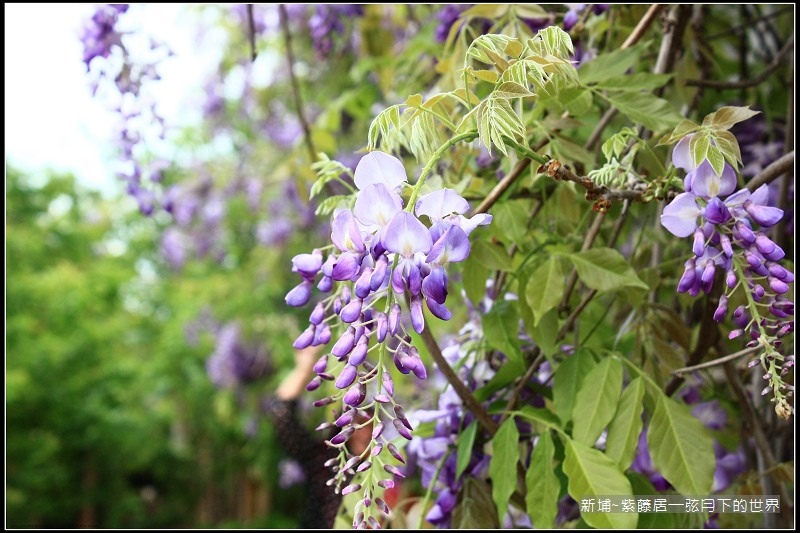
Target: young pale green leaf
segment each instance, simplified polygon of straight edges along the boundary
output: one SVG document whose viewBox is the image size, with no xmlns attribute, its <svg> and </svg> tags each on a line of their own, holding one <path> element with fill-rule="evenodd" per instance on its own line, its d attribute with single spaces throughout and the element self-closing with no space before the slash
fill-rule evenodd
<svg viewBox="0 0 800 533">
<path fill-rule="evenodd" d="M 497 98 L 508 99 L 534 96 L 536 95 L 525 86 L 521 85 L 513 81 L 507 81 L 500 84 L 494 91 L 492 97 Z"/>
<path fill-rule="evenodd" d="M 625 127 L 605 141 L 601 147 L 601 149 L 607 161 L 610 161 L 614 158 L 620 158 L 627 148 L 627 143 L 632 136 L 638 140 L 637 132 L 633 129 L 628 127 Z"/>
<path fill-rule="evenodd" d="M 526 286 L 525 297 L 534 315 L 534 327 L 537 327 L 542 317 L 550 310 L 556 307 L 560 302 L 565 283 L 560 257 L 552 255 L 533 273 Z"/>
<path fill-rule="evenodd" d="M 586 375 L 595 367 L 596 363 L 588 352 L 584 350 L 578 350 L 575 354 L 561 362 L 555 373 L 553 385 L 553 400 L 556 413 L 564 428 L 571 419 L 576 396 L 582 385 Z"/>
<path fill-rule="evenodd" d="M 700 126 L 689 120 L 682 120 L 674 129 L 671 133 L 664 135 L 658 142 L 657 146 L 672 144 L 680 140 L 685 136 L 698 130 Z"/>
<path fill-rule="evenodd" d="M 531 19 L 538 19 L 550 17 L 550 13 L 537 4 L 519 4 L 514 6 L 516 13 L 519 17 Z"/>
<path fill-rule="evenodd" d="M 636 449 L 643 424 L 641 415 L 644 407 L 643 401 L 645 390 L 645 385 L 642 377 L 637 377 L 629 383 L 628 387 L 622 393 L 616 413 L 609 426 L 608 437 L 606 443 L 606 454 L 619 465 L 621 470 L 626 470 L 632 462 Z"/>
<path fill-rule="evenodd" d="M 558 501 L 561 488 L 559 480 L 555 473 L 554 457 L 555 449 L 551 435 L 549 431 L 545 431 L 539 438 L 531 456 L 530 465 L 526 474 L 526 508 L 535 528 L 540 529 L 551 529 L 555 527 L 555 521 L 558 511 Z"/>
<path fill-rule="evenodd" d="M 618 93 L 608 97 L 609 102 L 636 124 L 640 124 L 655 132 L 675 126 L 682 118 L 668 102 L 650 93 Z"/>
<path fill-rule="evenodd" d="M 572 116 L 581 117 L 590 110 L 593 102 L 592 92 L 582 87 L 573 87 L 558 91 L 557 96 L 558 101 Z"/>
<path fill-rule="evenodd" d="M 648 289 L 647 285 L 639 278 L 633 269 L 619 252 L 610 248 L 596 248 L 568 255 L 575 267 L 582 282 L 590 288 L 600 291 L 612 291 L 628 287 L 635 288 Z"/>
<path fill-rule="evenodd" d="M 475 39 L 468 48 L 465 59 L 465 68 L 469 66 L 470 57 L 486 64 L 493 64 L 497 66 L 497 60 L 504 52 L 508 44 L 513 39 L 507 35 L 493 34 L 484 34 Z M 501 70 L 506 69 L 501 66 Z"/>
<path fill-rule="evenodd" d="M 725 158 L 720 149 L 719 146 L 712 144 L 709 148 L 708 152 L 706 157 L 709 162 L 717 175 L 721 175 L 724 169 Z"/>
<path fill-rule="evenodd" d="M 584 85 L 596 84 L 604 81 L 622 76 L 637 63 L 645 45 L 641 44 L 619 50 L 606 54 L 602 54 L 590 61 L 583 63 L 578 70 L 580 82 Z"/>
<path fill-rule="evenodd" d="M 714 135 L 714 141 L 725 159 L 732 167 L 736 168 L 743 164 L 739 145 L 735 136 L 730 131 L 724 130 L 716 131 Z"/>
<path fill-rule="evenodd" d="M 335 195 L 324 199 L 317 207 L 315 213 L 318 216 L 325 216 L 330 214 L 338 207 L 348 207 L 353 197 L 342 195 Z"/>
<path fill-rule="evenodd" d="M 423 96 L 420 94 L 415 94 L 409 96 L 405 102 L 404 105 L 412 107 L 420 107 L 423 102 Z"/>
<path fill-rule="evenodd" d="M 574 51 L 573 44 L 570 35 L 558 26 L 553 25 L 540 30 L 533 38 L 528 40 L 528 46 L 534 53 L 543 57 L 550 55 L 560 59 L 568 59 Z"/>
<path fill-rule="evenodd" d="M 485 81 L 491 83 L 495 83 L 498 81 L 499 77 L 498 73 L 494 70 L 488 70 L 484 69 L 474 70 L 470 69 L 469 72 L 472 76 L 480 80 Z"/>
<path fill-rule="evenodd" d="M 389 139 L 393 131 L 397 129 L 399 125 L 399 106 L 395 105 L 388 108 L 383 111 L 374 119 L 370 125 L 368 133 L 368 150 L 375 150 L 379 145 L 379 141 L 382 137 L 385 140 Z"/>
<path fill-rule="evenodd" d="M 599 496 L 632 496 L 633 492 L 629 481 L 613 461 L 601 452 L 571 439 L 567 439 L 565 446 L 565 457 L 562 469 L 568 478 L 568 492 L 575 500 L 580 502 L 582 498 L 595 498 Z M 583 519 L 594 528 L 605 529 L 632 529 L 636 527 L 638 520 L 638 514 L 632 513 L 622 513 L 580 512 Z"/>
<path fill-rule="evenodd" d="M 515 305 L 509 301 L 503 301 L 494 305 L 489 313 L 483 316 L 483 330 L 486 341 L 492 347 L 502 352 L 511 360 L 522 363 L 523 359 L 518 337 L 519 319 Z"/>
<path fill-rule="evenodd" d="M 516 487 L 517 472 L 517 463 L 519 459 L 519 434 L 514 416 L 509 417 L 500 427 L 492 440 L 492 455 L 489 467 L 489 472 L 492 482 L 492 498 L 497 509 L 497 516 L 504 517 L 508 507 L 509 500 Z"/>
<path fill-rule="evenodd" d="M 601 81 L 595 86 L 597 89 L 608 90 L 638 91 L 647 90 L 652 91 L 665 85 L 672 78 L 672 74 L 655 74 L 647 72 L 633 73 L 635 74 L 616 76 Z"/>
<path fill-rule="evenodd" d="M 691 414 L 687 407 L 662 394 L 658 398 L 647 436 L 648 448 L 655 467 L 682 495 L 698 495 L 709 494 L 712 486 L 716 461 L 713 445 L 713 440 L 701 422 Z"/>
<path fill-rule="evenodd" d="M 500 525 L 495 504 L 492 502 L 491 490 L 487 482 L 473 477 L 467 477 L 459 493 L 460 502 L 453 511 L 452 526 L 457 529 L 498 529 Z"/>
<path fill-rule="evenodd" d="M 708 133 L 704 131 L 696 134 L 690 139 L 689 150 L 692 160 L 693 166 L 698 167 L 706 159 L 711 143 Z"/>
<path fill-rule="evenodd" d="M 748 108 L 750 107 L 728 106 L 724 106 L 704 118 L 703 125 L 712 127 L 717 130 L 727 130 L 737 123 L 744 121 L 760 113 L 760 111 L 755 111 Z"/>
<path fill-rule="evenodd" d="M 607 357 L 591 370 L 586 376 L 576 398 L 572 413 L 573 427 L 572 435 L 575 440 L 589 446 L 593 446 L 604 429 L 614 416 L 621 391 L 623 375 L 622 366 L 619 360 L 611 357 Z"/>
<path fill-rule="evenodd" d="M 456 474 L 456 479 L 459 479 L 468 466 L 472 456 L 472 452 L 477 430 L 477 420 L 473 420 L 462 433 L 461 433 L 458 438 Z"/>
<path fill-rule="evenodd" d="M 472 245 L 472 250 L 471 255 L 474 255 L 479 263 L 492 270 L 513 271 L 512 260 L 505 250 L 501 245 L 493 244 L 483 241 L 475 241 Z"/>
</svg>

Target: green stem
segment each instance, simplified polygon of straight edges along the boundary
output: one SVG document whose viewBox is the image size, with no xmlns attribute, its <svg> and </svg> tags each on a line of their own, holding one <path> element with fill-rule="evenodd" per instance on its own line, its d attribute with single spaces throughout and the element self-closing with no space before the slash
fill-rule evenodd
<svg viewBox="0 0 800 533">
<path fill-rule="evenodd" d="M 431 499 L 434 487 L 437 482 L 441 472 L 452 450 L 448 450 L 448 452 L 444 454 L 430 482 L 424 498 L 422 501 L 421 510 L 415 529 L 420 530 L 422 529 L 423 521 L 426 515 L 425 511 Z"/>
<path fill-rule="evenodd" d="M 478 130 L 472 130 L 453 137 L 436 150 L 422 171 L 419 178 L 413 188 L 412 193 L 405 211 L 413 212 L 417 197 L 428 175 L 433 167 L 450 147 L 462 141 L 471 141 L 478 137 Z"/>
<path fill-rule="evenodd" d="M 508 137 L 503 136 L 503 140 L 510 146 L 514 148 L 519 152 L 525 157 L 535 161 L 540 164 L 545 164 L 549 162 L 549 158 L 543 156 L 532 150 L 528 147 L 518 143 L 514 140 Z"/>
</svg>

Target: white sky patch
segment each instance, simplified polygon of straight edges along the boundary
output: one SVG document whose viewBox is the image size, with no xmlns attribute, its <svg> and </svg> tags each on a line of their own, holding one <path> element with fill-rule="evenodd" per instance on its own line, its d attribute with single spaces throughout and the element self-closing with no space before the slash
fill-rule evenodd
<svg viewBox="0 0 800 533">
<path fill-rule="evenodd" d="M 83 23 L 95 12 L 92 4 L 5 4 L 5 111 L 6 163 L 28 172 L 39 173 L 46 169 L 74 173 L 81 184 L 110 195 L 123 190 L 114 174 L 116 149 L 114 139 L 117 118 L 103 102 L 93 99 L 82 58 L 83 48 L 79 38 Z M 163 79 L 150 92 L 156 99 L 158 112 L 166 119 L 168 126 L 185 126 L 195 124 L 200 120 L 204 85 L 211 68 L 218 63 L 222 34 L 208 30 L 201 41 L 197 39 L 198 15 L 183 5 L 132 4 L 121 20 L 127 30 L 144 30 L 169 46 L 176 55 L 160 63 L 158 69 Z"/>
</svg>

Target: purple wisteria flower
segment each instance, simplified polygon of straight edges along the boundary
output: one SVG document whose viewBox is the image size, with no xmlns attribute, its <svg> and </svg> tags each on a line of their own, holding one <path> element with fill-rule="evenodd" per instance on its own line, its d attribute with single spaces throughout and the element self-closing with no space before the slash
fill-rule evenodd
<svg viewBox="0 0 800 533">
<path fill-rule="evenodd" d="M 293 257 L 293 271 L 300 275 L 302 281 L 285 296 L 287 305 L 298 307 L 310 303 L 315 287 L 326 296 L 316 304 L 309 317 L 309 325 L 293 342 L 296 349 L 333 343 L 330 352 L 323 354 L 314 368 L 316 375 L 306 388 L 314 391 L 325 381 L 332 381 L 336 393 L 315 403 L 319 406 L 340 403 L 333 425 L 341 431 L 328 441 L 329 445 L 340 450 L 340 459 L 332 481 L 342 493 L 363 491 L 365 497 L 356 511 L 356 526 L 369 522 L 374 485 L 385 488 L 393 484 L 392 477 L 403 473 L 396 467 L 384 462 L 388 454 L 399 462 L 404 461 L 396 447 L 383 436 L 384 427 L 390 427 L 402 438 L 411 441 L 413 426 L 394 397 L 394 385 L 388 368 L 391 364 L 401 373 L 423 381 L 427 376 L 427 370 L 409 334 L 409 327 L 420 334 L 425 328 L 424 303 L 435 317 L 446 320 L 453 315 L 445 305 L 448 293 L 446 265 L 466 259 L 470 252 L 469 233 L 478 226 L 491 223 L 489 214 L 466 219 L 467 202 L 453 190 L 445 189 L 424 195 L 413 205 L 405 206 L 401 193 L 407 182 L 406 172 L 401 160 L 377 150 L 361 158 L 352 176 L 357 190 L 352 209 L 340 209 L 334 212 L 331 227 L 329 252 L 326 256 L 320 249 Z M 350 452 L 346 446 L 356 429 L 373 424 L 373 436 L 367 460 Z M 359 472 L 372 469 L 377 463 L 391 477 L 380 479 L 372 473 L 365 486 L 354 483 L 345 473 L 354 468 Z"/>
<path fill-rule="evenodd" d="M 695 296 L 702 292 L 711 293 L 718 267 L 725 272 L 725 287 L 713 316 L 716 321 L 723 321 L 729 313 L 728 304 L 740 286 L 749 293 L 747 306 L 738 306 L 732 314 L 736 328 L 728 334 L 731 339 L 750 333 L 748 346 L 762 346 L 764 350 L 757 360 L 766 372 L 765 377 L 769 382 L 762 395 L 772 390 L 778 414 L 787 419 L 791 412 L 785 399 L 791 392 L 781 379 L 783 355 L 778 352 L 781 337 L 793 331 L 793 303 L 786 297 L 794 280 L 793 272 L 780 263 L 785 256 L 784 250 L 763 231 L 777 224 L 783 216 L 783 210 L 770 205 L 769 189 L 766 183 L 752 192 L 747 189 L 736 190 L 736 171 L 725 161 L 721 174 L 717 173 L 706 158 L 695 166 L 691 152 L 691 141 L 694 133 L 680 139 L 673 151 L 673 164 L 687 172 L 684 183 L 686 191 L 678 195 L 664 209 L 661 219 L 662 225 L 677 237 L 693 237 L 692 256 L 687 260 L 677 290 Z"/>
</svg>

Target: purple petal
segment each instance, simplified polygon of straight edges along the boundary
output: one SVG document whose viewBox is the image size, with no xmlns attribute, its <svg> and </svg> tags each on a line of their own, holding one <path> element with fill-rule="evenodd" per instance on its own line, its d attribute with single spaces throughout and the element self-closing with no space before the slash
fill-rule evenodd
<svg viewBox="0 0 800 533">
<path fill-rule="evenodd" d="M 362 300 L 358 298 L 355 298 L 348 303 L 348 304 L 344 306 L 340 314 L 340 317 L 342 321 L 349 324 L 356 321 L 360 317 L 362 308 Z"/>
<path fill-rule="evenodd" d="M 354 173 L 354 180 L 355 184 L 359 190 L 363 190 L 370 185 L 380 183 L 391 189 L 395 189 L 403 183 L 407 181 L 406 171 L 401 161 L 393 156 L 379 151 L 373 151 L 362 157 L 357 166 Z"/>
<path fill-rule="evenodd" d="M 371 277 L 373 271 L 371 267 L 365 267 L 359 276 L 354 286 L 354 292 L 358 298 L 366 298 L 371 291 Z"/>
<path fill-rule="evenodd" d="M 437 241 L 433 245 L 427 257 L 426 262 L 440 265 L 449 262 L 460 262 L 464 260 L 469 256 L 471 248 L 467 234 L 459 227 L 455 225 L 451 225 Z"/>
<path fill-rule="evenodd" d="M 401 310 L 400 305 L 396 303 L 392 305 L 392 306 L 388 315 L 388 331 L 391 336 L 396 335 L 399 329 Z"/>
<path fill-rule="evenodd" d="M 362 383 L 355 383 L 345 394 L 342 399 L 343 403 L 351 406 L 356 407 L 360 405 L 365 400 L 366 396 L 366 389 Z"/>
<path fill-rule="evenodd" d="M 368 186 L 359 193 L 356 199 L 354 210 L 354 214 L 357 220 L 366 226 L 373 226 L 384 227 L 394 216 L 394 215 L 402 210 L 402 198 L 395 192 L 386 187 L 383 183 L 377 183 Z"/>
<path fill-rule="evenodd" d="M 752 200 L 744 201 L 744 208 L 751 218 L 762 227 L 770 227 L 778 223 L 781 219 L 784 211 L 778 208 L 755 204 Z"/>
<path fill-rule="evenodd" d="M 346 252 L 340 255 L 335 264 L 332 271 L 332 279 L 336 281 L 344 281 L 351 280 L 358 272 L 360 268 L 360 257 L 353 253 Z"/>
<path fill-rule="evenodd" d="M 769 205 L 769 188 L 768 184 L 763 184 L 755 191 L 750 195 L 749 194 L 749 198 L 754 204 L 761 205 Z M 747 198 L 741 201 L 743 203 Z M 730 197 L 728 198 L 733 198 L 733 195 Z"/>
<path fill-rule="evenodd" d="M 347 364 L 342 370 L 338 378 L 335 383 L 335 386 L 340 389 L 344 389 L 352 385 L 355 380 L 357 376 L 357 369 L 354 365 Z"/>
<path fill-rule="evenodd" d="M 457 217 L 453 217 L 452 221 L 462 229 L 468 236 L 476 227 L 491 224 L 493 218 L 492 215 L 484 213 L 480 213 L 468 219 L 461 214 Z"/>
<path fill-rule="evenodd" d="M 311 282 L 307 281 L 304 281 L 295 287 L 286 295 L 285 300 L 286 304 L 293 307 L 300 307 L 305 305 L 309 300 L 313 286 Z"/>
<path fill-rule="evenodd" d="M 706 219 L 713 224 L 722 224 L 731 219 L 731 214 L 724 202 L 717 197 L 711 199 L 706 207 L 704 214 Z"/>
<path fill-rule="evenodd" d="M 689 259 L 685 264 L 685 269 L 677 288 L 677 292 L 683 293 L 688 291 L 695 283 L 697 278 L 696 273 L 696 264 L 694 259 Z"/>
<path fill-rule="evenodd" d="M 671 203 L 665 207 L 661 218 L 661 222 L 664 227 L 674 235 L 680 237 L 687 237 L 693 233 L 697 227 L 697 219 L 700 214 L 700 209 L 697 204 L 695 195 L 691 193 L 681 193 L 673 199 Z"/>
<path fill-rule="evenodd" d="M 705 238 L 703 230 L 701 228 L 697 228 L 694 232 L 693 247 L 693 251 L 696 257 L 700 257 L 704 254 L 705 250 Z"/>
<path fill-rule="evenodd" d="M 413 214 L 403 211 L 396 214 L 392 219 L 386 228 L 386 232 L 383 238 L 383 244 L 387 251 L 399 254 L 404 257 L 409 258 L 418 252 L 426 253 L 430 251 L 432 244 L 432 240 L 428 230 Z"/>
<path fill-rule="evenodd" d="M 755 243 L 758 250 L 765 258 L 774 261 L 778 261 L 785 256 L 785 252 L 775 243 L 762 233 L 759 233 L 756 238 Z"/>
<path fill-rule="evenodd" d="M 452 314 L 448 308 L 444 304 L 440 304 L 436 302 L 431 299 L 426 299 L 427 306 L 433 315 L 442 320 L 446 321 L 452 319 Z"/>
<path fill-rule="evenodd" d="M 453 213 L 460 215 L 466 212 L 469 208 L 469 203 L 454 190 L 446 188 L 438 190 L 423 196 L 418 200 L 415 206 L 415 212 L 418 217 L 426 215 L 432 220 L 441 219 Z"/>
<path fill-rule="evenodd" d="M 699 196 L 709 198 L 719 196 L 726 196 L 734 191 L 736 187 L 736 178 L 735 173 L 732 167 L 725 162 L 722 174 L 718 176 L 708 160 L 704 160 L 697 169 L 693 172 L 691 188 L 693 193 Z"/>
<path fill-rule="evenodd" d="M 341 252 L 365 252 L 365 247 L 357 222 L 350 210 L 341 210 L 333 219 L 332 226 L 331 240 Z"/>
<path fill-rule="evenodd" d="M 388 259 L 385 255 L 381 255 L 377 260 L 372 274 L 370 280 L 370 289 L 373 291 L 377 291 L 383 284 L 386 278 L 386 274 L 388 267 Z"/>
<path fill-rule="evenodd" d="M 315 330 L 315 326 L 309 325 L 297 338 L 292 345 L 296 349 L 303 349 L 309 347 L 313 341 L 314 337 Z"/>
<path fill-rule="evenodd" d="M 292 260 L 293 267 L 292 272 L 298 272 L 305 277 L 309 277 L 313 278 L 320 270 L 322 266 L 322 255 L 319 253 L 314 253 L 310 254 L 297 254 Z"/>
<path fill-rule="evenodd" d="M 364 336 L 359 341 L 356 346 L 351 353 L 348 359 L 348 363 L 356 367 L 362 364 L 366 358 L 368 350 L 368 337 Z"/>
<path fill-rule="evenodd" d="M 674 149 L 673 148 L 672 160 L 675 167 L 680 168 L 687 172 L 690 172 L 695 169 L 690 152 L 690 142 L 693 134 L 689 134 L 681 139 L 676 145 Z"/>
<path fill-rule="evenodd" d="M 412 325 L 414 329 L 417 333 L 421 334 L 424 329 L 425 324 L 422 306 L 422 299 L 420 295 L 412 296 L 410 306 L 410 310 Z"/>
<path fill-rule="evenodd" d="M 334 345 L 331 351 L 334 356 L 341 358 L 350 353 L 355 343 L 355 337 L 352 325 L 339 339 Z"/>
<path fill-rule="evenodd" d="M 447 288 L 448 279 L 444 268 L 439 267 L 433 269 L 428 276 L 426 276 L 422 283 L 422 293 L 428 300 L 432 300 L 439 304 L 444 304 L 448 293 Z"/>
</svg>

